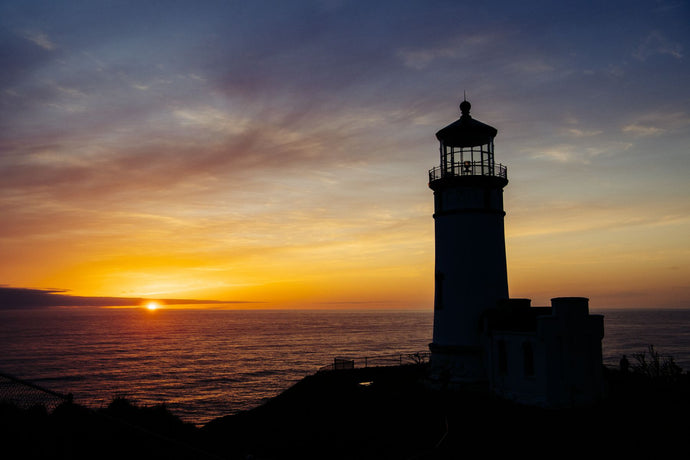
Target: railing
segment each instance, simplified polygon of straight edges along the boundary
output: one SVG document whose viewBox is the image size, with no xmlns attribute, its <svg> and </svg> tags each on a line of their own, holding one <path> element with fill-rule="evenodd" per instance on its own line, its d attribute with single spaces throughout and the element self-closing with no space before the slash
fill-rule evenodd
<svg viewBox="0 0 690 460">
<path fill-rule="evenodd" d="M 429 170 L 429 182 L 447 177 L 460 176 L 493 176 L 507 179 L 507 170 L 506 166 L 499 164 L 490 165 L 490 164 L 479 162 L 464 161 L 463 163 L 458 162 L 444 166 L 438 166 Z"/>
<path fill-rule="evenodd" d="M 20 408 L 27 409 L 32 407 L 41 406 L 45 407 L 49 411 L 61 404 L 65 402 L 72 402 L 72 394 L 65 395 L 39 386 L 4 373 L 0 373 L 0 402 L 11 404 Z"/>
<path fill-rule="evenodd" d="M 184 441 L 173 437 L 168 434 L 162 434 L 156 430 L 139 424 L 137 420 L 132 420 L 119 414 L 114 415 L 101 411 L 85 408 L 91 416 L 99 417 L 97 430 L 110 430 L 114 433 L 135 433 L 131 439 L 155 441 L 166 447 L 166 451 L 173 449 L 177 452 L 182 452 L 184 458 L 192 458 L 217 460 L 221 458 Z M 47 389 L 28 381 L 0 372 L 0 405 L 8 405 L 25 410 L 39 409 L 47 413 L 52 412 L 60 405 L 73 402 L 72 393 L 66 395 Z M 41 457 L 55 457 L 65 453 L 62 449 L 72 443 L 72 439 L 77 439 L 71 429 L 73 425 L 66 425 L 67 429 L 55 434 L 49 439 L 60 441 L 54 444 L 58 450 L 53 452 L 50 443 L 40 446 Z M 67 419 L 60 423 L 76 424 L 93 419 L 83 417 L 83 413 L 75 419 Z M 37 440 L 51 428 L 42 428 L 34 436 Z M 25 452 L 28 458 L 34 458 L 33 454 L 36 450 L 28 447 Z M 132 452 L 131 458 L 139 458 L 141 451 Z M 159 428 L 165 431 L 169 425 L 163 424 Z M 94 452 L 93 457 L 98 458 L 98 452 Z M 103 435 L 108 436 L 108 432 L 103 431 Z M 77 459 L 82 456 L 76 455 Z M 71 447 L 68 452 L 72 451 Z"/>
<path fill-rule="evenodd" d="M 361 357 L 336 357 L 332 363 L 318 369 L 318 372 L 373 367 L 387 367 L 429 363 L 430 352 L 416 352 L 414 353 L 400 353 L 396 354 Z"/>
</svg>

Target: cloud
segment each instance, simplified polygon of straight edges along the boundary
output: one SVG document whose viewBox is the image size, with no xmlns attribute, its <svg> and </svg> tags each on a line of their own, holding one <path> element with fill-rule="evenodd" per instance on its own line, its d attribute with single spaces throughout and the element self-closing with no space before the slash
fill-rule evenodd
<svg viewBox="0 0 690 460">
<path fill-rule="evenodd" d="M 544 58 L 535 57 L 521 56 L 520 58 L 508 63 L 506 67 L 512 73 L 523 74 L 528 76 L 552 72 L 556 69 L 552 64 L 548 63 Z"/>
<path fill-rule="evenodd" d="M 481 55 L 486 46 L 494 40 L 487 35 L 479 34 L 474 35 L 464 35 L 453 39 L 447 44 L 439 45 L 428 47 L 409 47 L 398 49 L 396 55 L 402 61 L 405 66 L 418 70 L 424 69 L 435 63 L 438 60 L 453 60 L 464 59 L 474 55 Z"/>
<path fill-rule="evenodd" d="M 402 49 L 397 52 L 398 57 L 402 60 L 405 66 L 418 70 L 424 69 L 433 63 L 436 59 L 457 59 L 460 55 L 460 51 L 449 47 L 443 47 L 445 48 L 429 49 Z"/>
<path fill-rule="evenodd" d="M 237 115 L 209 106 L 190 107 L 188 106 L 174 109 L 172 113 L 177 119 L 182 128 L 187 127 L 201 128 L 210 132 L 221 133 L 232 135 L 236 135 L 241 134 L 250 128 L 252 121 L 248 116 Z"/>
<path fill-rule="evenodd" d="M 57 47 L 46 34 L 40 31 L 25 31 L 20 35 L 24 38 L 28 40 L 41 48 L 45 50 L 52 51 Z"/>
<path fill-rule="evenodd" d="M 7 29 L 0 27 L 0 66 L 2 70 L 0 73 L 0 89 L 4 90 L 11 89 L 16 85 L 21 86 L 26 80 L 31 78 L 32 74 L 42 68 L 45 64 L 53 59 L 61 53 L 56 50 L 49 50 L 43 47 L 37 46 L 32 42 L 17 34 Z M 2 95 L 0 92 L 0 110 L 16 109 L 16 101 L 14 100 L 4 109 Z"/>
<path fill-rule="evenodd" d="M 542 149 L 532 153 L 532 158 L 547 159 L 563 163 L 569 163 L 575 161 L 582 162 L 586 160 L 576 151 L 576 147 L 572 145 L 562 144 L 548 148 Z"/>
<path fill-rule="evenodd" d="M 593 159 L 601 157 L 617 155 L 630 149 L 634 145 L 630 143 L 615 141 L 605 141 L 594 143 L 586 143 L 569 144 L 563 143 L 534 148 L 533 151 L 529 152 L 531 158 L 538 159 L 546 159 L 561 163 L 569 163 L 590 164 Z M 592 134 L 590 135 L 574 135 L 578 138 L 590 138 L 598 134 Z"/>
<path fill-rule="evenodd" d="M 679 44 L 668 39 L 657 31 L 653 31 L 645 37 L 645 38 L 642 42 L 632 54 L 637 60 L 644 61 L 650 57 L 656 55 L 669 55 L 677 59 L 683 59 L 683 47 Z"/>
<path fill-rule="evenodd" d="M 644 137 L 655 136 L 660 136 L 667 131 L 663 128 L 659 128 L 654 126 L 644 125 L 634 123 L 634 124 L 625 125 L 622 129 L 623 132 L 630 133 L 636 136 Z"/>
<path fill-rule="evenodd" d="M 87 306 L 91 307 L 118 306 L 141 306 L 145 301 L 156 300 L 168 305 L 195 304 L 244 303 L 240 301 L 228 301 L 181 299 L 153 299 L 118 297 L 94 297 L 76 296 L 65 294 L 68 290 L 56 289 L 35 289 L 0 286 L 0 309 L 16 309 L 50 307 L 64 307 Z"/>
<path fill-rule="evenodd" d="M 594 232 L 614 230 L 630 230 L 643 227 L 649 232 L 656 228 L 669 227 L 685 228 L 690 221 L 684 209 L 669 209 L 659 210 L 657 204 L 647 205 L 642 215 L 636 215 L 640 207 L 635 208 L 629 205 L 620 205 L 593 200 L 567 201 L 559 201 L 541 202 L 533 206 L 535 211 L 528 220 L 520 216 L 519 223 L 507 227 L 511 238 L 519 238 L 562 234 L 564 233 L 573 234 L 577 237 L 588 233 L 591 240 Z M 670 233 L 666 238 L 671 238 Z"/>
<path fill-rule="evenodd" d="M 656 137 L 671 132 L 680 132 L 686 129 L 690 124 L 690 116 L 684 112 L 673 112 L 669 113 L 659 112 L 653 112 L 640 116 L 635 120 L 621 128 L 623 132 L 631 134 L 637 137 Z"/>
<path fill-rule="evenodd" d="M 600 130 L 584 130 L 576 128 L 569 128 L 565 130 L 566 134 L 572 137 L 579 138 L 584 138 L 596 136 L 604 132 Z"/>
</svg>

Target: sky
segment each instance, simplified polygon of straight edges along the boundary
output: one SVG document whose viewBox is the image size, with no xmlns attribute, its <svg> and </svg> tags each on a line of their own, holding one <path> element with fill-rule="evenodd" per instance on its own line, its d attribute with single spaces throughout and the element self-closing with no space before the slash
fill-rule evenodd
<svg viewBox="0 0 690 460">
<path fill-rule="evenodd" d="M 690 307 L 690 153 L 690 1 L 337 1 L 0 1 L 0 11 L 0 285 L 4 290 L 76 296 L 226 300 L 257 308 L 433 308 L 433 195 L 428 186 L 428 170 L 439 164 L 437 131 L 457 119 L 464 92 L 472 105 L 472 117 L 497 128 L 495 160 L 507 166 L 509 183 L 504 191 L 509 294 L 542 306 L 557 296 L 588 296 L 592 307 Z"/>
</svg>

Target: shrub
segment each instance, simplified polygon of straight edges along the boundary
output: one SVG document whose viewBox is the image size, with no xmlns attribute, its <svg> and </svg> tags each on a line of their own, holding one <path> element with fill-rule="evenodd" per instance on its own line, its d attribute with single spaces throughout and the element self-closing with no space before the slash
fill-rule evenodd
<svg viewBox="0 0 690 460">
<path fill-rule="evenodd" d="M 632 364 L 631 369 L 636 373 L 641 374 L 654 379 L 675 380 L 682 374 L 682 370 L 674 361 L 673 357 L 669 356 L 663 356 L 655 350 L 653 345 L 648 345 L 648 352 L 636 353 L 632 355 L 636 362 Z"/>
</svg>

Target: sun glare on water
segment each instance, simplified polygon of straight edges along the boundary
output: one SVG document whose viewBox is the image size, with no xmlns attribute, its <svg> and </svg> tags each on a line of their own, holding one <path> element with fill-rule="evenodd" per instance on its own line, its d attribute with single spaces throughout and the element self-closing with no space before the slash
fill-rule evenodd
<svg viewBox="0 0 690 460">
<path fill-rule="evenodd" d="M 157 302 L 153 301 L 149 301 L 151 302 L 146 303 L 145 308 L 150 311 L 154 311 L 160 308 L 162 306 Z"/>
</svg>

